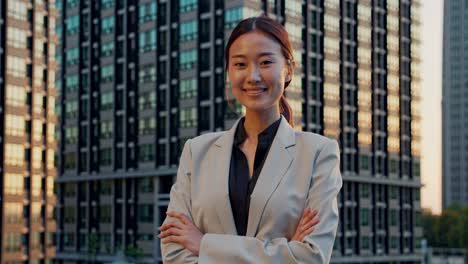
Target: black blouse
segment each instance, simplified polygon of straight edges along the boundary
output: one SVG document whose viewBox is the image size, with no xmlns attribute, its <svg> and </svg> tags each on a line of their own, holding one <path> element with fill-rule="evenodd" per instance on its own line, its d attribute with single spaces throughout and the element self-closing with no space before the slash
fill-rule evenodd
<svg viewBox="0 0 468 264">
<path fill-rule="evenodd" d="M 244 126 L 245 117 L 239 121 L 235 134 L 230 164 L 229 179 L 229 196 L 235 223 L 238 235 L 245 236 L 247 229 L 250 201 L 250 197 L 253 191 L 260 173 L 269 151 L 271 145 L 278 129 L 281 119 L 281 118 L 276 121 L 258 135 L 258 143 L 255 154 L 253 174 L 251 178 L 249 176 L 249 169 L 247 159 L 240 148 L 240 146 L 247 137 Z"/>
</svg>

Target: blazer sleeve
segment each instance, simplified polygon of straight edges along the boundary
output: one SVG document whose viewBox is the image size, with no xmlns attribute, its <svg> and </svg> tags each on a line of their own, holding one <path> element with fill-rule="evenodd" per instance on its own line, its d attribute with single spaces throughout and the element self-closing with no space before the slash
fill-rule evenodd
<svg viewBox="0 0 468 264">
<path fill-rule="evenodd" d="M 180 212 L 189 217 L 192 222 L 193 220 L 191 209 L 191 176 L 192 168 L 191 145 L 191 140 L 189 139 L 185 144 L 182 152 L 177 173 L 176 183 L 172 187 L 170 193 L 170 201 L 168 207 L 168 211 L 173 211 Z M 178 243 L 171 243 L 163 244 L 161 241 L 161 252 L 163 263 L 171 264 L 182 263 L 198 263 L 198 257 Z M 177 219 L 167 216 L 164 223 L 171 221 L 178 221 Z"/>
<path fill-rule="evenodd" d="M 337 195 L 342 185 L 342 181 L 339 166 L 339 149 L 336 141 L 330 141 L 327 142 L 316 158 L 314 169 L 312 173 L 313 179 L 306 202 L 308 207 L 318 210 L 318 214 L 320 222 L 316 226 L 314 231 L 301 242 L 295 241 L 290 242 L 285 237 L 268 240 L 263 240 L 253 237 L 217 234 L 205 234 L 201 243 L 199 259 L 201 263 L 329 263 L 331 256 L 339 219 L 339 215 L 337 203 Z"/>
</svg>

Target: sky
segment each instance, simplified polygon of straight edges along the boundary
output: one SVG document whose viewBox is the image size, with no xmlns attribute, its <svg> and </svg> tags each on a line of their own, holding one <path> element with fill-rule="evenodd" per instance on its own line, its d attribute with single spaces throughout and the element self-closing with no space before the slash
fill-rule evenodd
<svg viewBox="0 0 468 264">
<path fill-rule="evenodd" d="M 421 37 L 422 41 L 420 51 L 422 61 L 421 70 L 422 81 L 421 86 L 421 114 L 422 118 L 421 125 L 421 182 L 424 185 L 421 190 L 421 204 L 423 208 L 429 208 L 435 213 L 440 213 L 442 201 L 441 190 L 442 161 L 441 138 L 441 112 L 442 78 L 442 40 L 443 0 L 420 0 L 422 6 L 420 11 L 422 23 L 421 28 Z"/>
</svg>

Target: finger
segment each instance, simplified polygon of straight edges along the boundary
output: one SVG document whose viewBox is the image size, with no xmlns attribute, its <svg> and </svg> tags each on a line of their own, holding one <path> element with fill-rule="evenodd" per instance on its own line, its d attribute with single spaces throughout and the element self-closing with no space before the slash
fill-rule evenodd
<svg viewBox="0 0 468 264">
<path fill-rule="evenodd" d="M 308 215 L 310 210 L 308 209 L 310 208 L 306 208 L 303 213 L 299 222 L 299 225 L 303 225 L 305 223 L 307 215 Z"/>
<path fill-rule="evenodd" d="M 172 221 L 170 222 L 169 222 L 163 225 L 159 228 L 160 231 L 164 231 L 170 228 L 175 228 L 182 229 L 184 228 L 184 224 L 181 223 L 176 221 Z"/>
<path fill-rule="evenodd" d="M 167 230 L 163 232 L 162 232 L 157 236 L 160 238 L 164 238 L 170 236 L 181 236 L 183 232 L 182 231 L 182 230 L 175 228 L 171 228 Z"/>
<path fill-rule="evenodd" d="M 163 239 L 162 238 L 162 243 L 166 244 L 169 243 L 177 243 L 182 245 L 182 237 L 178 236 L 169 236 L 167 237 Z"/>
<path fill-rule="evenodd" d="M 316 217 L 318 213 L 317 210 L 314 210 L 310 209 L 310 213 L 307 216 L 304 222 L 304 224 L 305 224 L 310 221 Z"/>
<path fill-rule="evenodd" d="M 317 217 L 315 218 L 310 220 L 306 223 L 300 227 L 300 232 L 303 232 L 309 228 L 318 224 L 319 220 Z"/>
<path fill-rule="evenodd" d="M 311 234 L 315 229 L 315 227 L 313 226 L 311 227 L 310 227 L 303 232 L 302 232 L 300 236 L 302 237 L 303 240 L 306 236 L 307 236 Z"/>
<path fill-rule="evenodd" d="M 317 217 L 318 211 L 314 209 L 315 210 L 311 210 L 311 218 L 314 218 L 316 215 Z"/>
<path fill-rule="evenodd" d="M 187 224 L 191 223 L 190 219 L 185 215 L 183 213 L 175 212 L 167 212 L 167 214 L 168 216 L 176 218 L 182 222 L 182 223 Z"/>
</svg>

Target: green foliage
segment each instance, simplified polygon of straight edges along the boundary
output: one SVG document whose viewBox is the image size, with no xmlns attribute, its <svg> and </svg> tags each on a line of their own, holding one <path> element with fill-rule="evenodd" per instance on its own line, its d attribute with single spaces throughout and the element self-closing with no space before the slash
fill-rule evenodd
<svg viewBox="0 0 468 264">
<path fill-rule="evenodd" d="M 434 215 L 430 212 L 423 212 L 422 221 L 424 236 L 428 241 L 428 245 L 431 247 L 462 248 L 468 249 L 468 206 L 463 207 L 459 205 L 455 205 L 443 211 L 441 215 Z"/>
<path fill-rule="evenodd" d="M 99 248 L 100 244 L 99 235 L 95 233 L 91 233 L 88 238 L 88 252 L 92 254 L 96 254 Z"/>
<path fill-rule="evenodd" d="M 140 248 L 134 245 L 128 245 L 126 248 L 125 252 L 125 256 L 126 256 L 135 261 L 138 261 L 143 255 L 143 250 Z"/>
</svg>

